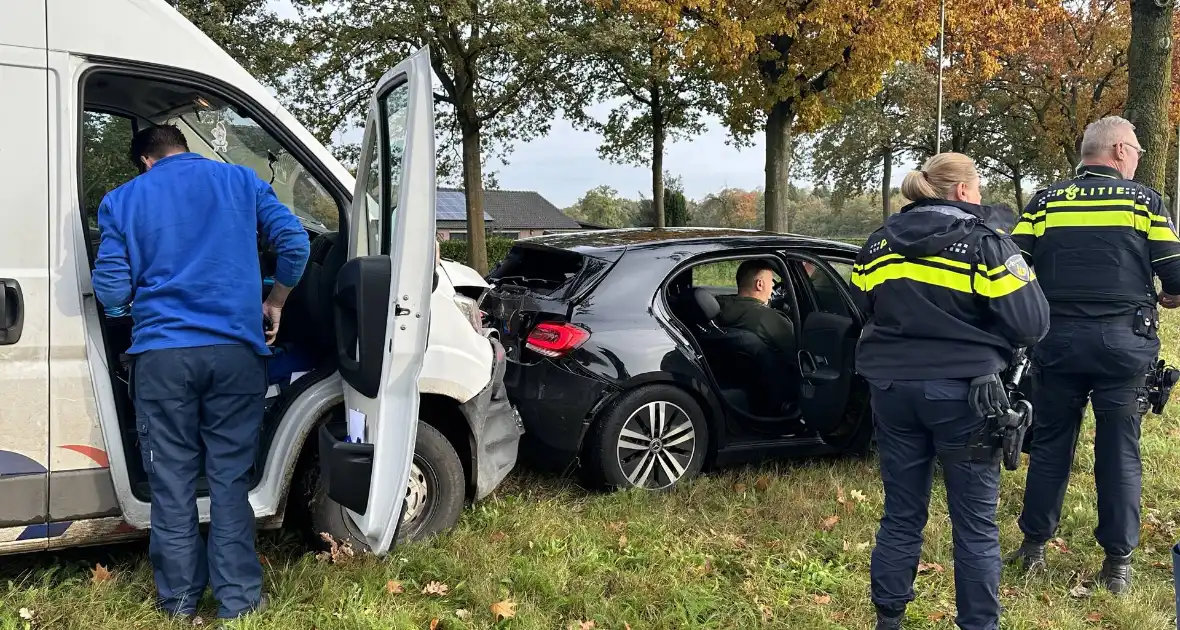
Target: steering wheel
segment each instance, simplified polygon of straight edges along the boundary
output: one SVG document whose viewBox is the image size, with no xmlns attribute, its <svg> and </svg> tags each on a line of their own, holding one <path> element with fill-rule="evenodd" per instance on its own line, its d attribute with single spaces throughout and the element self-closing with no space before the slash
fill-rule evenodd
<svg viewBox="0 0 1180 630">
<path fill-rule="evenodd" d="M 774 286 L 770 297 L 768 301 L 768 305 L 776 310 L 789 311 L 789 296 L 782 281 L 777 281 Z"/>
</svg>

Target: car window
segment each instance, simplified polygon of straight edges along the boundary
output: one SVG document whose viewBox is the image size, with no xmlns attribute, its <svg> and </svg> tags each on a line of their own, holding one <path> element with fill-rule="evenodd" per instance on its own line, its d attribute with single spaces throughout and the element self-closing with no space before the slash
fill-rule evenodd
<svg viewBox="0 0 1180 630">
<path fill-rule="evenodd" d="M 692 268 L 692 285 L 698 287 L 713 287 L 730 289 L 735 293 L 737 289 L 736 273 L 741 261 L 737 260 L 727 260 L 699 265 Z"/>
<path fill-rule="evenodd" d="M 809 284 L 815 299 L 817 311 L 848 317 L 852 316 L 848 306 L 840 290 L 841 279 L 833 275 L 821 267 L 804 261 L 802 265 L 805 278 Z M 828 262 L 844 280 L 846 286 L 851 274 L 851 265 L 846 262 Z M 846 271 L 840 266 L 848 267 Z"/>
<path fill-rule="evenodd" d="M 840 277 L 844 280 L 846 284 L 851 284 L 851 277 L 853 264 L 847 261 L 832 259 L 825 259 L 830 264 Z"/>
<path fill-rule="evenodd" d="M 210 159 L 245 166 L 252 170 L 263 180 L 271 184 L 279 200 L 305 221 L 326 231 L 338 231 L 340 210 L 336 201 L 328 192 L 296 158 L 284 149 L 278 139 L 252 119 L 241 115 L 230 105 L 217 105 L 195 112 L 186 113 L 167 121 L 178 127 L 186 137 L 190 150 Z"/>
</svg>

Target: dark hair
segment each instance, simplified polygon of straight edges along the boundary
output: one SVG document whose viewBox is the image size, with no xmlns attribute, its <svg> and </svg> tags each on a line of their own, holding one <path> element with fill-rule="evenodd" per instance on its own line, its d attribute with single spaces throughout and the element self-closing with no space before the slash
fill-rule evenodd
<svg viewBox="0 0 1180 630">
<path fill-rule="evenodd" d="M 773 271 L 774 268 L 769 261 L 762 259 L 749 259 L 740 264 L 736 273 L 736 279 L 739 289 L 748 289 L 752 288 L 758 274 L 765 270 Z"/>
<path fill-rule="evenodd" d="M 142 157 L 158 159 L 177 152 L 189 152 L 186 139 L 180 129 L 173 125 L 152 125 L 138 131 L 132 138 L 129 157 L 133 165 L 142 171 L 143 169 Z"/>
</svg>

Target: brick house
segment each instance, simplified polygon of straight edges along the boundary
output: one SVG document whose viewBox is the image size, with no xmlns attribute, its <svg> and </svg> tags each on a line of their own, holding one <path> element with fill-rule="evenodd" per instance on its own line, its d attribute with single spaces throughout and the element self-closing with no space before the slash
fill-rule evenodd
<svg viewBox="0 0 1180 630">
<path fill-rule="evenodd" d="M 486 231 L 490 234 L 514 239 L 553 233 L 583 231 L 594 227 L 580 223 L 568 216 L 538 193 L 532 191 L 484 190 L 485 207 L 484 218 Z M 455 188 L 439 188 L 436 193 L 436 227 L 439 240 L 467 240 L 466 202 L 464 190 Z"/>
</svg>

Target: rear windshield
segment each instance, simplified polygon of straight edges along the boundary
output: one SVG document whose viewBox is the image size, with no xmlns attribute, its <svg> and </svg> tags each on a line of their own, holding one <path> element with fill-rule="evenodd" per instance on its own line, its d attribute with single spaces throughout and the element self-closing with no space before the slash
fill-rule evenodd
<svg viewBox="0 0 1180 630">
<path fill-rule="evenodd" d="M 527 287 L 533 294 L 555 297 L 561 297 L 569 295 L 579 275 L 587 265 L 588 258 L 578 253 L 567 250 L 514 246 L 504 260 L 488 276 L 495 284 Z"/>
</svg>

